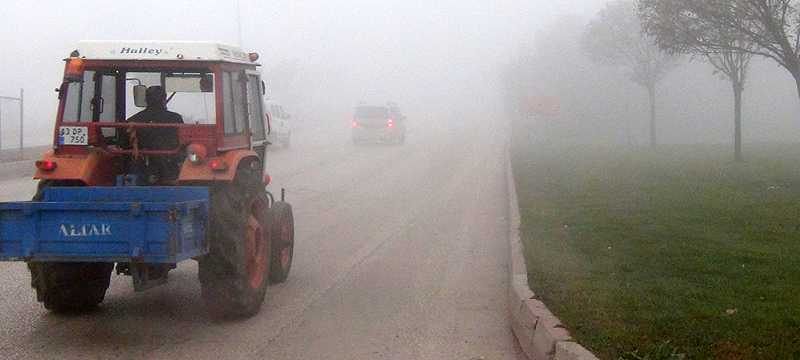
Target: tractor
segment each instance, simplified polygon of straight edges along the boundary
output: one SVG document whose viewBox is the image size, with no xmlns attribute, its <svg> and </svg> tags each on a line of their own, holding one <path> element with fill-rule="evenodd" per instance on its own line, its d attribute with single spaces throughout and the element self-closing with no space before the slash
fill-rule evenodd
<svg viewBox="0 0 800 360">
<path fill-rule="evenodd" d="M 265 84 L 259 72 L 258 55 L 224 44 L 199 42 L 83 41 L 65 60 L 64 80 L 56 90 L 59 98 L 52 148 L 35 162 L 38 190 L 31 201 L 0 203 L 0 261 L 26 261 L 37 300 L 52 312 L 83 312 L 96 307 L 103 301 L 113 273 L 132 276 L 134 291 L 141 291 L 166 283 L 169 271 L 182 261 L 196 259 L 203 303 L 213 317 L 249 317 L 260 311 L 268 285 L 286 281 L 293 262 L 294 222 L 292 209 L 282 188 L 278 198 L 266 189 L 272 178 L 265 172 L 270 118 L 264 108 Z"/>
</svg>

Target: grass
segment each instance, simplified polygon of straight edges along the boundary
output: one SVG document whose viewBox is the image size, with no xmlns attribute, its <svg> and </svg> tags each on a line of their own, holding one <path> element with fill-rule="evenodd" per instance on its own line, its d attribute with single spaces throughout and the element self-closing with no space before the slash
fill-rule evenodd
<svg viewBox="0 0 800 360">
<path fill-rule="evenodd" d="M 800 359 L 800 145 L 765 144 L 746 148 L 747 163 L 732 163 L 727 147 L 703 146 L 662 147 L 657 151 L 638 149 L 634 151 L 599 147 L 543 148 L 515 146 L 512 155 L 522 219 L 522 232 L 531 288 L 563 321 L 576 339 L 604 359 Z"/>
</svg>

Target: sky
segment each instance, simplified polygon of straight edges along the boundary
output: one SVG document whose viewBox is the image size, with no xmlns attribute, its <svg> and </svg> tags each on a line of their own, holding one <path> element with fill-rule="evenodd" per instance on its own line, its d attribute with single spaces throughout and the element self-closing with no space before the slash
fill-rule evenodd
<svg viewBox="0 0 800 360">
<path fill-rule="evenodd" d="M 525 1 L 521 0 L 448 0 L 430 1 L 408 0 L 369 1 L 282 0 L 278 1 L 240 0 L 243 49 L 260 53 L 266 69 L 274 65 L 288 62 L 296 65 L 306 86 L 301 92 L 284 101 L 308 108 L 320 104 L 320 109 L 340 108 L 349 109 L 353 102 L 394 100 L 412 104 L 428 102 L 463 103 L 463 98 L 493 96 L 500 67 L 514 57 L 520 42 L 525 42 L 542 26 L 564 14 L 591 15 L 605 2 L 600 0 Z M 90 0 L 60 1 L 6 1 L 0 9 L 2 49 L 0 56 L 0 95 L 17 96 L 20 87 L 26 90 L 26 143 L 48 144 L 55 115 L 56 99 L 54 91 L 62 78 L 63 61 L 79 40 L 184 40 L 217 41 L 236 45 L 239 41 L 235 1 L 185 0 L 122 0 L 108 1 Z M 18 115 L 13 104 L 4 103 L 0 128 L 4 147 L 10 147 L 16 137 Z"/>
</svg>

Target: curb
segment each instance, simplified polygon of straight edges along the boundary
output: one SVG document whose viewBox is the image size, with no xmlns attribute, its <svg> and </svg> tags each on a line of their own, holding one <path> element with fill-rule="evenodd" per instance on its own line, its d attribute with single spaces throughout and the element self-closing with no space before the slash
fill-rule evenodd
<svg viewBox="0 0 800 360">
<path fill-rule="evenodd" d="M 507 186 L 509 194 L 509 239 L 510 243 L 509 272 L 509 311 L 511 320 L 512 330 L 526 356 L 532 360 L 599 360 L 596 356 L 579 344 L 574 342 L 566 328 L 557 317 L 548 310 L 545 304 L 539 301 L 528 285 L 527 267 L 522 252 L 522 245 L 519 232 L 520 224 L 520 218 L 518 202 L 510 154 L 510 149 L 507 153 Z"/>
</svg>

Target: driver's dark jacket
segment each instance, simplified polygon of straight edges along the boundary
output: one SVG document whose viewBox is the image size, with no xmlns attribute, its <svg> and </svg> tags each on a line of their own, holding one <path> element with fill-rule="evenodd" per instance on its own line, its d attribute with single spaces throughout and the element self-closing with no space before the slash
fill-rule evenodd
<svg viewBox="0 0 800 360">
<path fill-rule="evenodd" d="M 172 150 L 179 146 L 177 129 L 173 128 L 162 128 L 146 129 L 138 128 L 137 133 L 139 148 L 143 150 Z M 169 111 L 165 108 L 149 107 L 130 117 L 127 122 L 131 123 L 182 124 L 183 120 L 181 115 L 177 113 Z"/>
<path fill-rule="evenodd" d="M 143 175 L 155 174 L 160 179 L 174 179 L 178 177 L 182 155 L 160 156 L 151 157 L 145 162 L 133 160 L 133 173 L 139 173 Z M 150 129 L 138 128 L 136 133 L 140 150 L 175 150 L 179 145 L 178 133 L 176 128 L 154 128 Z M 131 123 L 182 124 L 183 120 L 180 114 L 169 111 L 164 108 L 156 108 L 150 107 L 130 117 L 126 122 Z M 131 148 L 129 135 L 123 134 L 120 139 L 120 147 L 125 148 Z"/>
</svg>

